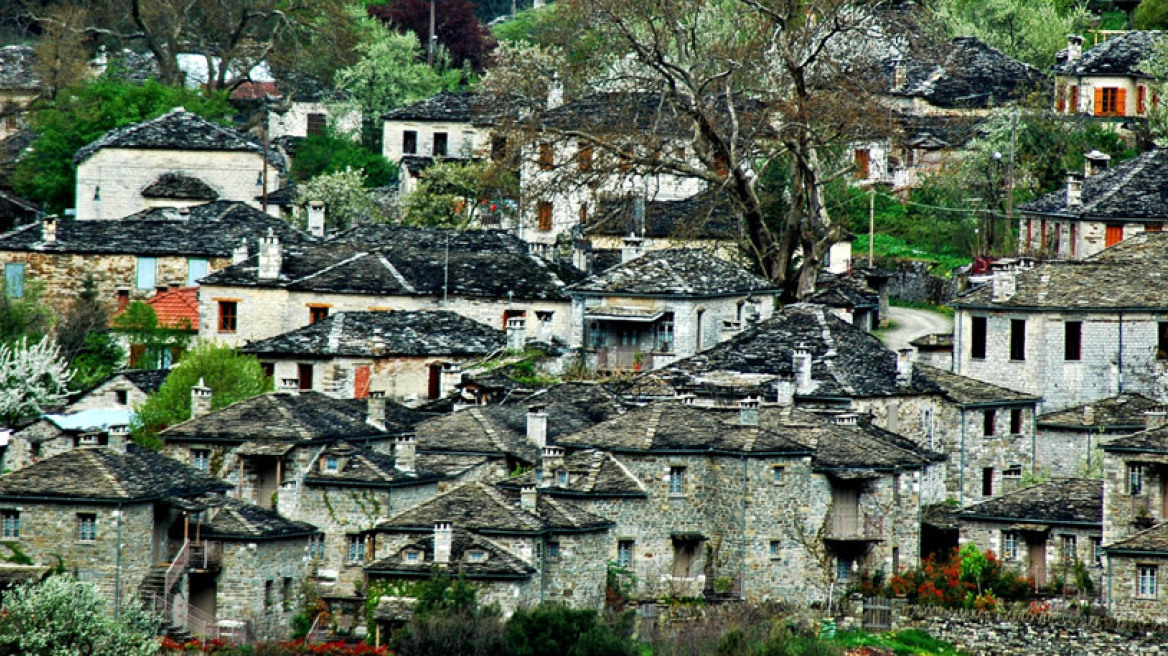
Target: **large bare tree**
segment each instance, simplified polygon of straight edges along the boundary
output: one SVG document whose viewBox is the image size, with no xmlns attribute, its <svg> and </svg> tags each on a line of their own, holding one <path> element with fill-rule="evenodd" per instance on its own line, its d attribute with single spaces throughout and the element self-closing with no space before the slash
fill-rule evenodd
<svg viewBox="0 0 1168 656">
<path fill-rule="evenodd" d="M 663 174 L 699 180 L 712 192 L 723 194 L 738 216 L 743 249 L 762 274 L 786 287 L 788 298 L 805 298 L 813 291 L 817 271 L 830 246 L 845 234 L 829 215 L 825 200 L 825 185 L 852 170 L 850 158 L 840 156 L 841 147 L 857 139 L 869 139 L 887 128 L 889 111 L 877 103 L 875 92 L 884 85 L 881 67 L 888 50 L 873 46 L 881 37 L 875 16 L 879 0 L 563 0 L 556 4 L 552 29 L 541 30 L 542 43 L 500 47 L 497 63 L 484 80 L 489 92 L 526 102 L 515 132 L 530 145 L 553 139 L 588 153 L 589 165 L 555 162 L 546 178 L 579 187 L 583 176 Z M 768 199 L 760 173 L 780 166 L 784 186 Z M 568 108 L 555 108 L 555 99 L 562 84 Z M 541 157 L 539 147 L 528 147 L 529 157 Z M 572 112 L 592 102 L 594 111 Z M 549 169 L 545 154 L 540 168 Z"/>
</svg>

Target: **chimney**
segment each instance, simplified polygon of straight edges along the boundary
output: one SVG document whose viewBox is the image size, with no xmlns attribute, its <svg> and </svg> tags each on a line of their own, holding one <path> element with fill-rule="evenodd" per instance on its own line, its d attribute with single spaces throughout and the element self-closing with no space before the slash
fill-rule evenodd
<svg viewBox="0 0 1168 656">
<path fill-rule="evenodd" d="M 739 424 L 742 426 L 757 426 L 759 422 L 759 411 L 760 401 L 758 397 L 751 396 L 739 401 Z"/>
<path fill-rule="evenodd" d="M 52 244 L 57 242 L 57 235 L 58 217 L 54 215 L 44 217 L 42 224 L 42 242 L 46 244 Z"/>
<path fill-rule="evenodd" d="M 192 387 L 190 391 L 191 395 L 191 418 L 193 419 L 208 414 L 211 410 L 212 394 L 212 390 L 204 385 L 204 378 L 200 378 L 198 384 Z"/>
<path fill-rule="evenodd" d="M 393 453 L 396 469 L 405 472 L 414 472 L 416 468 L 416 437 L 412 435 L 399 436 L 394 443 L 393 449 Z"/>
<path fill-rule="evenodd" d="M 628 237 L 624 238 L 623 242 L 623 246 L 621 250 L 621 264 L 626 263 L 641 256 L 644 251 L 644 240 L 631 232 Z"/>
<path fill-rule="evenodd" d="M 318 237 L 323 237 L 325 234 L 325 205 L 323 201 L 314 200 L 307 203 L 307 228 L 309 233 Z"/>
<path fill-rule="evenodd" d="M 299 389 L 299 378 L 281 378 L 280 381 L 279 391 L 286 393 L 298 393 Z"/>
<path fill-rule="evenodd" d="M 893 62 L 893 78 L 892 89 L 901 89 L 907 82 L 907 68 L 904 60 L 898 59 Z"/>
<path fill-rule="evenodd" d="M 537 506 L 537 491 L 536 486 L 522 486 L 520 493 L 520 506 L 522 509 L 534 512 Z"/>
<path fill-rule="evenodd" d="M 232 264 L 235 265 L 245 262 L 249 257 L 249 251 L 246 237 L 240 239 L 239 245 L 234 248 L 232 255 Z"/>
<path fill-rule="evenodd" d="M 1002 268 L 994 271 L 992 277 L 993 282 L 992 301 L 996 303 L 1009 301 L 1016 294 L 1016 281 L 1017 271 L 1012 268 Z"/>
<path fill-rule="evenodd" d="M 386 399 L 384 390 L 370 391 L 367 401 L 367 416 L 366 420 L 368 424 L 382 430 L 385 430 L 385 425 Z"/>
<path fill-rule="evenodd" d="M 556 483 L 555 479 L 556 471 L 564 466 L 564 451 L 562 447 L 548 446 L 544 446 L 541 450 L 539 469 L 538 483 L 540 487 L 550 487 Z"/>
<path fill-rule="evenodd" d="M 831 420 L 833 424 L 841 426 L 856 426 L 858 417 L 853 413 L 843 413 L 832 416 Z"/>
<path fill-rule="evenodd" d="M 267 236 L 260 238 L 258 269 L 258 279 L 263 280 L 274 280 L 278 279 L 282 266 L 282 251 L 279 239 L 274 234 L 274 230 L 269 228 Z"/>
<path fill-rule="evenodd" d="M 694 406 L 696 402 L 696 396 L 693 394 L 684 394 L 679 397 L 683 405 Z"/>
<path fill-rule="evenodd" d="M 507 343 L 507 350 L 515 352 L 520 352 L 524 350 L 526 342 L 526 337 L 525 318 L 513 316 L 507 319 L 506 331 Z"/>
<path fill-rule="evenodd" d="M 776 401 L 777 405 L 788 408 L 794 403 L 795 387 L 794 381 L 789 379 L 778 379 L 773 384 L 776 394 Z"/>
<path fill-rule="evenodd" d="M 462 367 L 460 363 L 451 363 L 442 363 L 440 379 L 440 397 L 445 398 L 455 391 L 457 387 L 462 381 Z"/>
<path fill-rule="evenodd" d="M 587 274 L 593 274 L 593 258 L 592 245 L 590 241 L 585 239 L 576 239 L 573 244 L 572 263 L 575 268 Z"/>
<path fill-rule="evenodd" d="M 1066 180 L 1066 205 L 1068 209 L 1076 209 L 1082 207 L 1082 176 L 1074 173 L 1068 173 Z"/>
<path fill-rule="evenodd" d="M 528 408 L 526 419 L 527 437 L 536 447 L 542 450 L 546 446 L 548 417 L 545 405 L 533 405 Z"/>
<path fill-rule="evenodd" d="M 1093 405 L 1089 405 L 1084 406 L 1083 413 L 1082 424 L 1088 426 L 1094 425 L 1096 417 L 1095 409 Z"/>
<path fill-rule="evenodd" d="M 1066 61 L 1068 63 L 1076 62 L 1081 58 L 1082 52 L 1083 37 L 1075 34 L 1067 34 Z"/>
<path fill-rule="evenodd" d="M 127 446 L 130 442 L 130 431 L 128 425 L 114 425 L 107 428 L 108 444 L 109 448 L 122 453 L 126 452 Z"/>
<path fill-rule="evenodd" d="M 1110 156 L 1098 150 L 1092 150 L 1084 155 L 1085 161 L 1085 177 L 1089 177 L 1107 170 L 1109 166 Z"/>
<path fill-rule="evenodd" d="M 795 350 L 793 354 L 793 366 L 796 382 L 796 391 L 800 394 L 806 394 L 811 392 L 813 388 L 812 371 L 812 357 L 810 352 L 804 347 L 800 347 Z"/>
<path fill-rule="evenodd" d="M 1145 412 L 1146 426 L 1147 431 L 1162 428 L 1168 424 L 1168 414 L 1163 407 L 1159 407 L 1154 410 Z"/>
<path fill-rule="evenodd" d="M 897 351 L 897 361 L 896 365 L 897 371 L 897 381 L 898 385 L 910 385 L 912 380 L 913 370 L 913 361 L 914 349 L 910 348 L 905 348 Z"/>
<path fill-rule="evenodd" d="M 453 530 L 451 522 L 438 522 L 434 524 L 434 563 L 440 565 L 447 565 L 450 561 L 452 544 Z"/>
</svg>

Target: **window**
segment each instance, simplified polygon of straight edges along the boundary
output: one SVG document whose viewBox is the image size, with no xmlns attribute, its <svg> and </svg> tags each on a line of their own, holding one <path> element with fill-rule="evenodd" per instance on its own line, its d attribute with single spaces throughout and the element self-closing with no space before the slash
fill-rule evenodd
<svg viewBox="0 0 1168 656">
<path fill-rule="evenodd" d="M 266 580 L 264 583 L 264 588 L 263 605 L 265 609 L 270 609 L 273 604 L 273 580 Z"/>
<path fill-rule="evenodd" d="M 672 313 L 667 313 L 655 324 L 656 338 L 656 347 L 659 352 L 668 353 L 674 351 L 674 321 Z"/>
<path fill-rule="evenodd" d="M 1095 116 L 1122 116 L 1126 114 L 1125 100 L 1126 90 L 1121 88 L 1107 87 L 1095 89 Z"/>
<path fill-rule="evenodd" d="M 118 312 L 124 311 L 128 307 L 130 300 L 130 292 L 126 289 L 121 289 L 117 291 L 116 299 L 117 301 L 116 307 Z"/>
<path fill-rule="evenodd" d="M 144 290 L 154 289 L 156 285 L 157 259 L 153 257 L 137 257 L 136 285 L 137 289 Z"/>
<path fill-rule="evenodd" d="M 545 201 L 539 201 L 537 204 L 537 230 L 545 232 L 552 230 L 552 222 L 553 206 L 551 202 Z"/>
<path fill-rule="evenodd" d="M 548 558 L 558 558 L 560 554 L 560 546 L 558 542 L 547 542 L 547 548 L 546 553 Z"/>
<path fill-rule="evenodd" d="M 312 324 L 322 321 L 328 318 L 329 314 L 329 307 L 321 306 L 309 306 L 309 323 Z"/>
<path fill-rule="evenodd" d="M 1009 531 L 1003 531 L 1001 536 L 1002 538 L 1002 545 L 1001 549 L 1003 557 L 1008 560 L 1016 560 L 1018 557 L 1018 537 L 1016 533 Z"/>
<path fill-rule="evenodd" d="M 669 494 L 676 495 L 685 494 L 685 478 L 686 468 L 681 466 L 670 467 L 669 474 Z"/>
<path fill-rule="evenodd" d="M 129 405 L 128 390 L 115 390 L 115 402 L 119 405 Z"/>
<path fill-rule="evenodd" d="M 1077 113 L 1079 110 L 1080 89 L 1078 85 L 1071 85 L 1069 90 L 1070 92 L 1069 108 L 1071 113 Z"/>
<path fill-rule="evenodd" d="M 491 156 L 492 160 L 497 161 L 504 159 L 507 155 L 507 149 L 508 143 L 506 137 L 496 135 L 491 137 Z"/>
<path fill-rule="evenodd" d="M 1014 361 L 1021 361 L 1025 360 L 1026 341 L 1025 340 L 1026 321 L 1019 319 L 1010 320 L 1010 359 Z"/>
<path fill-rule="evenodd" d="M 971 358 L 976 359 L 986 359 L 987 330 L 987 318 L 975 316 L 971 318 Z"/>
<path fill-rule="evenodd" d="M 327 118 L 325 114 L 321 113 L 309 113 L 307 116 L 306 135 L 311 136 L 324 134 L 326 127 L 326 122 Z"/>
<path fill-rule="evenodd" d="M 578 170 L 582 172 L 592 171 L 593 162 L 593 147 L 585 142 L 579 142 L 577 152 L 577 160 Z"/>
<path fill-rule="evenodd" d="M 467 553 L 467 558 L 469 562 L 476 563 L 485 561 L 487 555 L 485 551 L 481 550 L 468 550 Z"/>
<path fill-rule="evenodd" d="M 1137 496 L 1143 494 L 1143 467 L 1139 464 L 1129 464 L 1127 470 L 1127 483 L 1128 493 L 1133 496 Z"/>
<path fill-rule="evenodd" d="M 192 449 L 191 456 L 192 467 L 203 472 L 208 472 L 210 468 L 210 452 L 206 449 Z"/>
<path fill-rule="evenodd" d="M 432 154 L 434 158 L 441 157 L 446 157 L 448 153 L 448 135 L 444 132 L 435 132 L 433 136 Z"/>
<path fill-rule="evenodd" d="M 421 561 L 422 553 L 416 550 L 407 550 L 403 552 L 403 561 L 407 563 L 417 563 Z"/>
<path fill-rule="evenodd" d="M 554 166 L 553 148 L 550 143 L 540 143 L 538 149 L 538 165 L 540 170 L 552 170 Z"/>
<path fill-rule="evenodd" d="M 310 363 L 298 363 L 297 366 L 299 383 L 297 387 L 301 390 L 313 390 L 313 365 Z"/>
<path fill-rule="evenodd" d="M 362 535 L 347 535 L 347 541 L 346 560 L 350 563 L 363 563 L 365 560 L 365 542 Z"/>
<path fill-rule="evenodd" d="M 1160 321 L 1157 326 L 1158 328 L 1157 359 L 1164 360 L 1168 360 L 1168 321 Z"/>
<path fill-rule="evenodd" d="M 569 482 L 569 472 L 565 470 L 561 470 L 556 472 L 558 484 L 562 486 L 567 486 Z"/>
<path fill-rule="evenodd" d="M 772 480 L 774 484 L 779 485 L 783 483 L 783 478 L 784 468 L 781 466 L 773 466 L 772 469 Z"/>
<path fill-rule="evenodd" d="M 1070 534 L 1060 535 L 1060 551 L 1061 561 L 1065 564 L 1070 564 L 1075 562 L 1077 556 L 1076 547 L 1076 536 Z"/>
<path fill-rule="evenodd" d="M 84 542 L 92 542 L 96 540 L 96 514 L 88 513 L 80 513 L 76 515 L 77 525 L 77 540 Z"/>
<path fill-rule="evenodd" d="M 779 540 L 771 540 L 769 543 L 769 558 L 778 558 L 781 553 L 781 544 Z"/>
<path fill-rule="evenodd" d="M 590 320 L 588 323 L 588 336 L 587 343 L 590 348 L 600 348 L 605 346 L 605 341 L 606 333 L 603 324 L 597 320 Z"/>
<path fill-rule="evenodd" d="M 5 266 L 5 293 L 10 298 L 23 298 L 24 281 L 25 273 L 25 264 L 9 262 Z"/>
<path fill-rule="evenodd" d="M 991 466 L 990 468 L 983 468 L 982 479 L 982 496 L 992 496 L 993 492 L 993 484 L 994 470 Z"/>
<path fill-rule="evenodd" d="M 838 557 L 836 563 L 836 577 L 837 581 L 844 582 L 849 581 L 851 576 L 853 561 L 850 559 Z"/>
<path fill-rule="evenodd" d="M 261 362 L 260 364 L 266 378 L 274 378 L 275 370 L 275 362 Z"/>
<path fill-rule="evenodd" d="M 995 435 L 996 413 L 994 409 L 986 409 L 983 414 L 983 435 L 988 437 Z"/>
<path fill-rule="evenodd" d="M 325 552 L 325 536 L 322 534 L 317 534 L 309 537 L 307 548 L 308 558 L 319 560 L 324 558 Z"/>
<path fill-rule="evenodd" d="M 581 202 L 579 209 L 579 223 L 582 225 L 587 225 L 588 221 L 588 212 L 589 210 L 587 202 Z"/>
<path fill-rule="evenodd" d="M 235 332 L 237 328 L 237 301 L 218 301 L 218 332 Z"/>
<path fill-rule="evenodd" d="M 418 143 L 417 132 L 413 130 L 405 130 L 402 134 L 403 138 L 402 143 L 402 150 L 403 154 L 417 154 Z"/>
<path fill-rule="evenodd" d="M 5 510 L 0 513 L 0 538 L 7 540 L 16 539 L 20 538 L 20 512 L 16 510 Z"/>
<path fill-rule="evenodd" d="M 292 579 L 291 577 L 282 577 L 281 596 L 282 610 L 287 611 L 292 609 L 293 596 Z"/>
<path fill-rule="evenodd" d="M 554 315 L 554 311 L 541 311 L 537 310 L 535 313 L 538 322 L 542 325 L 550 325 L 552 321 Z"/>
<path fill-rule="evenodd" d="M 1152 565 L 1139 565 L 1137 568 L 1138 573 L 1137 590 L 1137 596 L 1147 598 L 1155 598 L 1157 595 L 1157 567 Z"/>
<path fill-rule="evenodd" d="M 1077 361 L 1081 360 L 1082 329 L 1082 321 L 1066 321 L 1064 324 L 1064 359 L 1068 361 Z"/>
<path fill-rule="evenodd" d="M 869 149 L 855 149 L 854 154 L 855 178 L 859 180 L 867 180 L 870 176 L 870 164 L 871 157 Z"/>
<path fill-rule="evenodd" d="M 336 472 L 339 467 L 339 463 L 338 458 L 334 455 L 329 455 L 324 458 L 323 466 L 323 470 L 327 472 Z"/>
<path fill-rule="evenodd" d="M 617 562 L 618 566 L 626 568 L 630 567 L 633 562 L 634 540 L 619 540 L 617 547 Z"/>
<path fill-rule="evenodd" d="M 1089 538 L 1092 551 L 1092 556 L 1094 565 L 1098 566 L 1102 565 L 1103 550 L 1102 545 L 1102 536 L 1093 536 Z"/>
<path fill-rule="evenodd" d="M 1010 410 L 1010 433 L 1013 435 L 1020 435 L 1023 431 L 1023 413 L 1022 409 L 1016 408 Z"/>
</svg>

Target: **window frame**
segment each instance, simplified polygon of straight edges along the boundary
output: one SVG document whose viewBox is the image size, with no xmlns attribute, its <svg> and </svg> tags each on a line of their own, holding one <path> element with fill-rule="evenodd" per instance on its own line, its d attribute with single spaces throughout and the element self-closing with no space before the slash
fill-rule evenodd
<svg viewBox="0 0 1168 656">
<path fill-rule="evenodd" d="M 1156 360 L 1168 360 L 1168 321 L 1157 321 L 1157 347 Z"/>
<path fill-rule="evenodd" d="M 633 566 L 634 559 L 635 541 L 630 539 L 617 540 L 617 553 L 616 562 L 619 567 L 628 568 Z"/>
<path fill-rule="evenodd" d="M 346 540 L 345 563 L 352 565 L 365 563 L 366 559 L 366 543 L 363 535 L 359 534 L 347 534 Z"/>
<path fill-rule="evenodd" d="M 139 290 L 156 290 L 157 284 L 158 258 L 150 256 L 136 256 L 135 281 L 135 287 Z"/>
<path fill-rule="evenodd" d="M 217 299 L 217 333 L 235 333 L 238 329 L 238 300 L 228 299 Z"/>
<path fill-rule="evenodd" d="M 1009 560 L 1018 560 L 1018 533 L 1011 531 L 1002 531 L 1001 538 L 1001 548 L 1003 558 Z"/>
<path fill-rule="evenodd" d="M 988 437 L 992 437 L 996 435 L 996 422 L 997 416 L 996 409 L 992 408 L 988 408 L 983 411 L 983 436 Z"/>
<path fill-rule="evenodd" d="M 1146 564 L 1138 564 L 1136 570 L 1137 579 L 1136 594 L 1137 598 L 1154 599 L 1158 597 L 1158 566 Z"/>
<path fill-rule="evenodd" d="M 331 306 L 316 304 L 308 304 L 309 316 L 309 325 L 326 320 L 330 315 Z"/>
<path fill-rule="evenodd" d="M 669 467 L 668 480 L 668 488 L 670 496 L 684 496 L 686 493 L 686 466 L 674 465 Z"/>
<path fill-rule="evenodd" d="M 16 509 L 2 509 L 0 515 L 0 540 L 20 540 L 20 517 L 21 511 Z"/>
<path fill-rule="evenodd" d="M 1143 465 L 1138 463 L 1128 463 L 1126 471 L 1126 485 L 1127 493 L 1131 496 L 1140 496 L 1144 494 L 1143 483 Z"/>
<path fill-rule="evenodd" d="M 203 472 L 209 472 L 211 456 L 209 449 L 196 448 L 198 449 L 191 449 L 191 458 L 192 468 L 196 469 Z"/>
<path fill-rule="evenodd" d="M 76 541 L 82 543 L 95 543 L 97 540 L 97 513 L 76 513 Z"/>
<path fill-rule="evenodd" d="M 405 155 L 417 155 L 418 151 L 418 130 L 402 130 L 402 153 Z"/>
<path fill-rule="evenodd" d="M 323 560 L 325 553 L 325 536 L 322 532 L 318 534 L 310 535 L 306 547 L 307 555 L 310 560 L 318 559 Z"/>
<path fill-rule="evenodd" d="M 24 298 L 24 294 L 27 266 L 25 262 L 7 262 L 5 265 L 5 284 L 4 293 L 8 298 L 19 299 Z"/>
<path fill-rule="evenodd" d="M 449 156 L 449 133 L 436 131 L 432 135 L 432 157 L 436 159 L 439 158 L 445 158 Z"/>
<path fill-rule="evenodd" d="M 1024 362 L 1026 359 L 1026 319 L 1010 319 L 1010 362 Z"/>
<path fill-rule="evenodd" d="M 1010 431 L 1011 435 L 1022 435 L 1024 430 L 1025 425 L 1024 414 L 1022 408 L 1010 408 Z"/>
<path fill-rule="evenodd" d="M 1082 335 L 1083 321 L 1064 321 L 1064 361 L 1082 361 Z"/>
<path fill-rule="evenodd" d="M 986 360 L 988 338 L 988 317 L 984 316 L 971 316 L 970 345 L 970 358 L 974 360 Z"/>
<path fill-rule="evenodd" d="M 554 223 L 554 207 L 551 201 L 541 200 L 536 203 L 537 230 L 541 232 L 549 232 L 553 229 Z"/>
</svg>

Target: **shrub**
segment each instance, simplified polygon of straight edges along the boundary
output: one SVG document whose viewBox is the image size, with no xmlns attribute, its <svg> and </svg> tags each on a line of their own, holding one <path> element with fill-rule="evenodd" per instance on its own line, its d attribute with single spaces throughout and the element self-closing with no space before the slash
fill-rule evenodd
<svg viewBox="0 0 1168 656">
<path fill-rule="evenodd" d="M 1016 572 L 1006 568 L 991 550 L 982 552 L 972 545 L 959 551 L 955 549 L 944 561 L 939 562 L 932 558 L 927 559 L 916 569 L 907 571 L 891 578 L 886 589 L 887 593 L 906 597 L 914 603 L 952 607 L 981 607 L 991 610 L 998 608 L 1000 600 L 1026 600 L 1032 596 L 1033 583 Z"/>
</svg>

